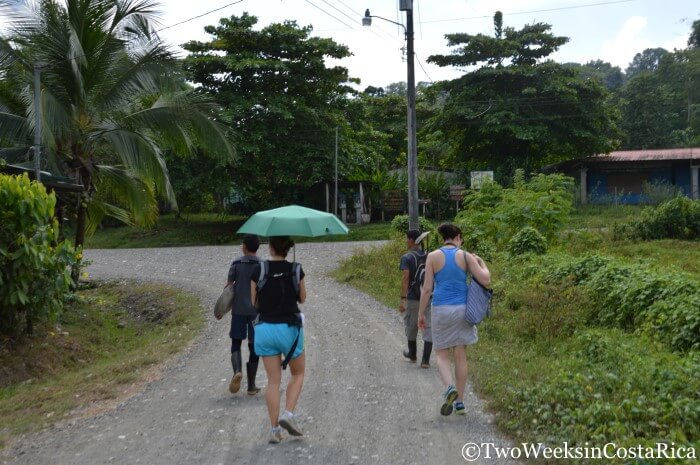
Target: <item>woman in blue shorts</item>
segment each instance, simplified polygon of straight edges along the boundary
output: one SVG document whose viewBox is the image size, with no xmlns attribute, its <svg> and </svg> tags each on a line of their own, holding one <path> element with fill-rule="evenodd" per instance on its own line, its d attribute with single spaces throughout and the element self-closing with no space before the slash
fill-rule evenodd
<svg viewBox="0 0 700 465">
<path fill-rule="evenodd" d="M 305 303 L 306 291 L 303 271 L 299 265 L 288 262 L 286 257 L 294 242 L 287 236 L 278 236 L 269 238 L 269 258 L 261 268 L 253 272 L 251 284 L 251 298 L 257 304 L 258 320 L 255 330 L 254 350 L 256 354 L 262 358 L 268 381 L 266 393 L 266 401 L 272 428 L 269 442 L 278 444 L 281 440 L 281 427 L 285 429 L 292 435 L 301 437 L 302 433 L 295 420 L 294 411 L 302 389 L 305 369 L 304 336 L 298 303 Z M 291 374 L 286 391 L 285 412 L 280 417 L 280 389 L 282 373 L 282 357 L 287 357 L 296 339 L 297 345 L 289 363 Z M 261 276 L 261 269 L 266 269 L 265 276 Z"/>
</svg>

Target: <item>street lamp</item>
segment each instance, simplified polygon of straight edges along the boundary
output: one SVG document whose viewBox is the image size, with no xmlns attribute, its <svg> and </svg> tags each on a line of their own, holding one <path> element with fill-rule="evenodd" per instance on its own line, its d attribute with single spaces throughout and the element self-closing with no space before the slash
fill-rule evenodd
<svg viewBox="0 0 700 465">
<path fill-rule="evenodd" d="M 377 18 L 403 27 L 407 44 L 407 119 L 408 141 L 408 195 L 409 229 L 419 229 L 417 161 L 416 118 L 416 109 L 415 100 L 416 96 L 415 85 L 414 58 L 413 6 L 413 0 L 400 0 L 400 11 L 406 11 L 406 25 L 378 16 L 371 15 L 369 9 L 366 9 L 365 15 L 362 19 L 363 26 L 371 26 L 372 18 Z"/>
</svg>

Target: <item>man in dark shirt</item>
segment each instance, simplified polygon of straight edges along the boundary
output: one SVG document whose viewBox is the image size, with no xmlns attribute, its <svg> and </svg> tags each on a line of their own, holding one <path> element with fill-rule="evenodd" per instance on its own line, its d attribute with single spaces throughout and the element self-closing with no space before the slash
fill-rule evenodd
<svg viewBox="0 0 700 465">
<path fill-rule="evenodd" d="M 406 235 L 408 252 L 401 257 L 400 266 L 402 274 L 401 298 L 398 311 L 404 315 L 405 332 L 408 344 L 408 350 L 402 353 L 410 362 L 417 362 L 418 311 L 420 299 L 420 283 L 416 283 L 416 271 L 420 263 L 425 263 L 426 252 L 421 248 L 420 243 L 428 233 L 421 234 L 416 230 L 409 230 Z M 429 368 L 429 362 L 432 349 L 432 335 L 430 325 L 430 307 L 427 308 L 426 313 L 427 327 L 423 334 L 424 346 L 421 367 Z"/>
<path fill-rule="evenodd" d="M 233 261 L 229 269 L 227 286 L 234 286 L 234 295 L 230 336 L 232 340 L 231 355 L 231 361 L 234 373 L 228 390 L 233 394 L 239 391 L 242 378 L 242 356 L 241 351 L 242 341 L 247 338 L 249 350 L 249 360 L 246 364 L 248 387 L 247 393 L 253 396 L 261 390 L 255 386 L 255 379 L 259 362 L 259 358 L 254 349 L 254 321 L 256 317 L 256 310 L 251 299 L 251 291 L 250 286 L 251 278 L 255 272 L 259 273 L 259 260 L 256 254 L 260 244 L 257 235 L 246 235 L 241 246 L 244 255 Z"/>
</svg>

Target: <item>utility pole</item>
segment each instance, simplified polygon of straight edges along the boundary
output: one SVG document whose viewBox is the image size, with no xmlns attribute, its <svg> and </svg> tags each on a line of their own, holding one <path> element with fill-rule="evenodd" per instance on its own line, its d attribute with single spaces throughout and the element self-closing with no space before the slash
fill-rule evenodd
<svg viewBox="0 0 700 465">
<path fill-rule="evenodd" d="M 41 179 L 41 142 L 42 118 L 41 95 L 40 66 L 36 64 L 34 66 L 34 114 L 35 118 L 34 139 L 34 147 L 33 145 L 34 158 L 35 178 L 38 183 Z"/>
<path fill-rule="evenodd" d="M 413 17 L 413 0 L 401 1 L 401 9 L 405 9 L 406 13 L 407 68 L 407 101 L 408 105 L 407 112 L 408 138 L 408 197 L 409 229 L 419 229 L 418 189 L 417 168 L 417 157 L 416 116 L 416 96 L 414 62 L 414 40 Z"/>
<path fill-rule="evenodd" d="M 338 211 L 337 213 L 338 201 L 338 128 L 336 125 L 335 132 L 335 172 L 334 207 L 334 213 L 337 217 Z"/>
</svg>

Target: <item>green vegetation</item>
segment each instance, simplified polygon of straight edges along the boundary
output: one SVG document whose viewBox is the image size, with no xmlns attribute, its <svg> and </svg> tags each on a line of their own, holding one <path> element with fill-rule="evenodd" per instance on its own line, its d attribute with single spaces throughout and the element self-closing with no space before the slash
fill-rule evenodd
<svg viewBox="0 0 700 465">
<path fill-rule="evenodd" d="M 616 235 L 623 237 L 636 238 L 643 240 L 666 239 L 680 239 L 691 240 L 700 238 L 700 201 L 690 199 L 686 197 L 676 197 L 655 207 L 645 208 L 638 219 L 621 226 L 615 230 Z"/>
<path fill-rule="evenodd" d="M 0 448 L 14 435 L 37 430 L 59 421 L 79 415 L 84 407 L 96 408 L 94 402 L 117 400 L 136 390 L 134 386 L 158 375 L 158 364 L 179 351 L 192 340 L 203 326 L 204 319 L 202 310 L 196 298 L 162 285 L 114 282 L 78 292 L 76 300 L 67 306 L 56 325 L 44 324 L 36 327 L 35 336 L 16 339 L 0 339 Z"/>
<path fill-rule="evenodd" d="M 0 12 L 5 20 L 0 55 L 0 147 L 12 149 L 2 151 L 20 163 L 30 152 L 34 132 L 33 99 L 33 66 L 40 63 L 43 129 L 41 144 L 45 149 L 46 165 L 55 174 L 77 177 L 76 181 L 85 186 L 75 212 L 76 246 L 83 246 L 85 232 L 94 230 L 107 215 L 126 223 L 147 227 L 157 221 L 159 200 L 176 205 L 162 150 L 169 149 L 181 156 L 194 155 L 199 149 L 226 161 L 232 159 L 233 151 L 227 136 L 227 127 L 216 121 L 214 107 L 202 94 L 184 83 L 179 59 L 156 35 L 158 3 L 150 0 L 67 0 L 38 2 L 32 7 L 17 9 L 13 3 L 1 2 Z"/>
<path fill-rule="evenodd" d="M 240 244 L 240 239 L 236 232 L 247 219 L 239 216 L 208 214 L 195 214 L 185 215 L 179 218 L 175 214 L 161 215 L 154 229 L 145 229 L 134 227 L 107 227 L 100 229 L 86 241 L 86 248 L 134 248 L 213 245 Z M 349 225 L 350 231 L 349 235 L 324 236 L 316 238 L 300 237 L 294 238 L 297 243 L 312 242 L 330 242 L 353 241 L 384 240 L 390 239 L 395 233 L 388 222 L 363 225 Z"/>
<path fill-rule="evenodd" d="M 700 339 L 700 292 L 700 249 L 695 242 L 668 240 L 644 242 L 612 241 L 607 233 L 587 230 L 588 225 L 603 225 L 618 215 L 611 209 L 589 208 L 574 214 L 547 255 L 511 255 L 501 248 L 488 263 L 494 277 L 494 315 L 480 326 L 480 342 L 469 350 L 470 380 L 495 412 L 499 426 L 518 441 L 599 445 L 611 441 L 625 447 L 675 441 L 677 446 L 700 447 L 700 399 L 696 396 L 700 389 Z M 399 240 L 368 253 L 364 252 L 344 261 L 333 276 L 370 294 L 390 307 L 395 307 L 401 279 L 395 265 L 405 245 Z M 628 209 L 621 214 L 632 216 L 641 209 Z"/>
<path fill-rule="evenodd" d="M 54 217 L 56 198 L 53 193 L 48 194 L 42 184 L 30 181 L 26 174 L 19 177 L 0 175 L 0 258 L 0 334 L 15 336 L 23 330 L 31 334 L 35 323 L 40 319 L 55 319 L 61 312 L 64 301 L 70 294 L 72 282 L 69 269 L 80 257 L 66 241 L 59 242 L 58 223 Z"/>
</svg>

